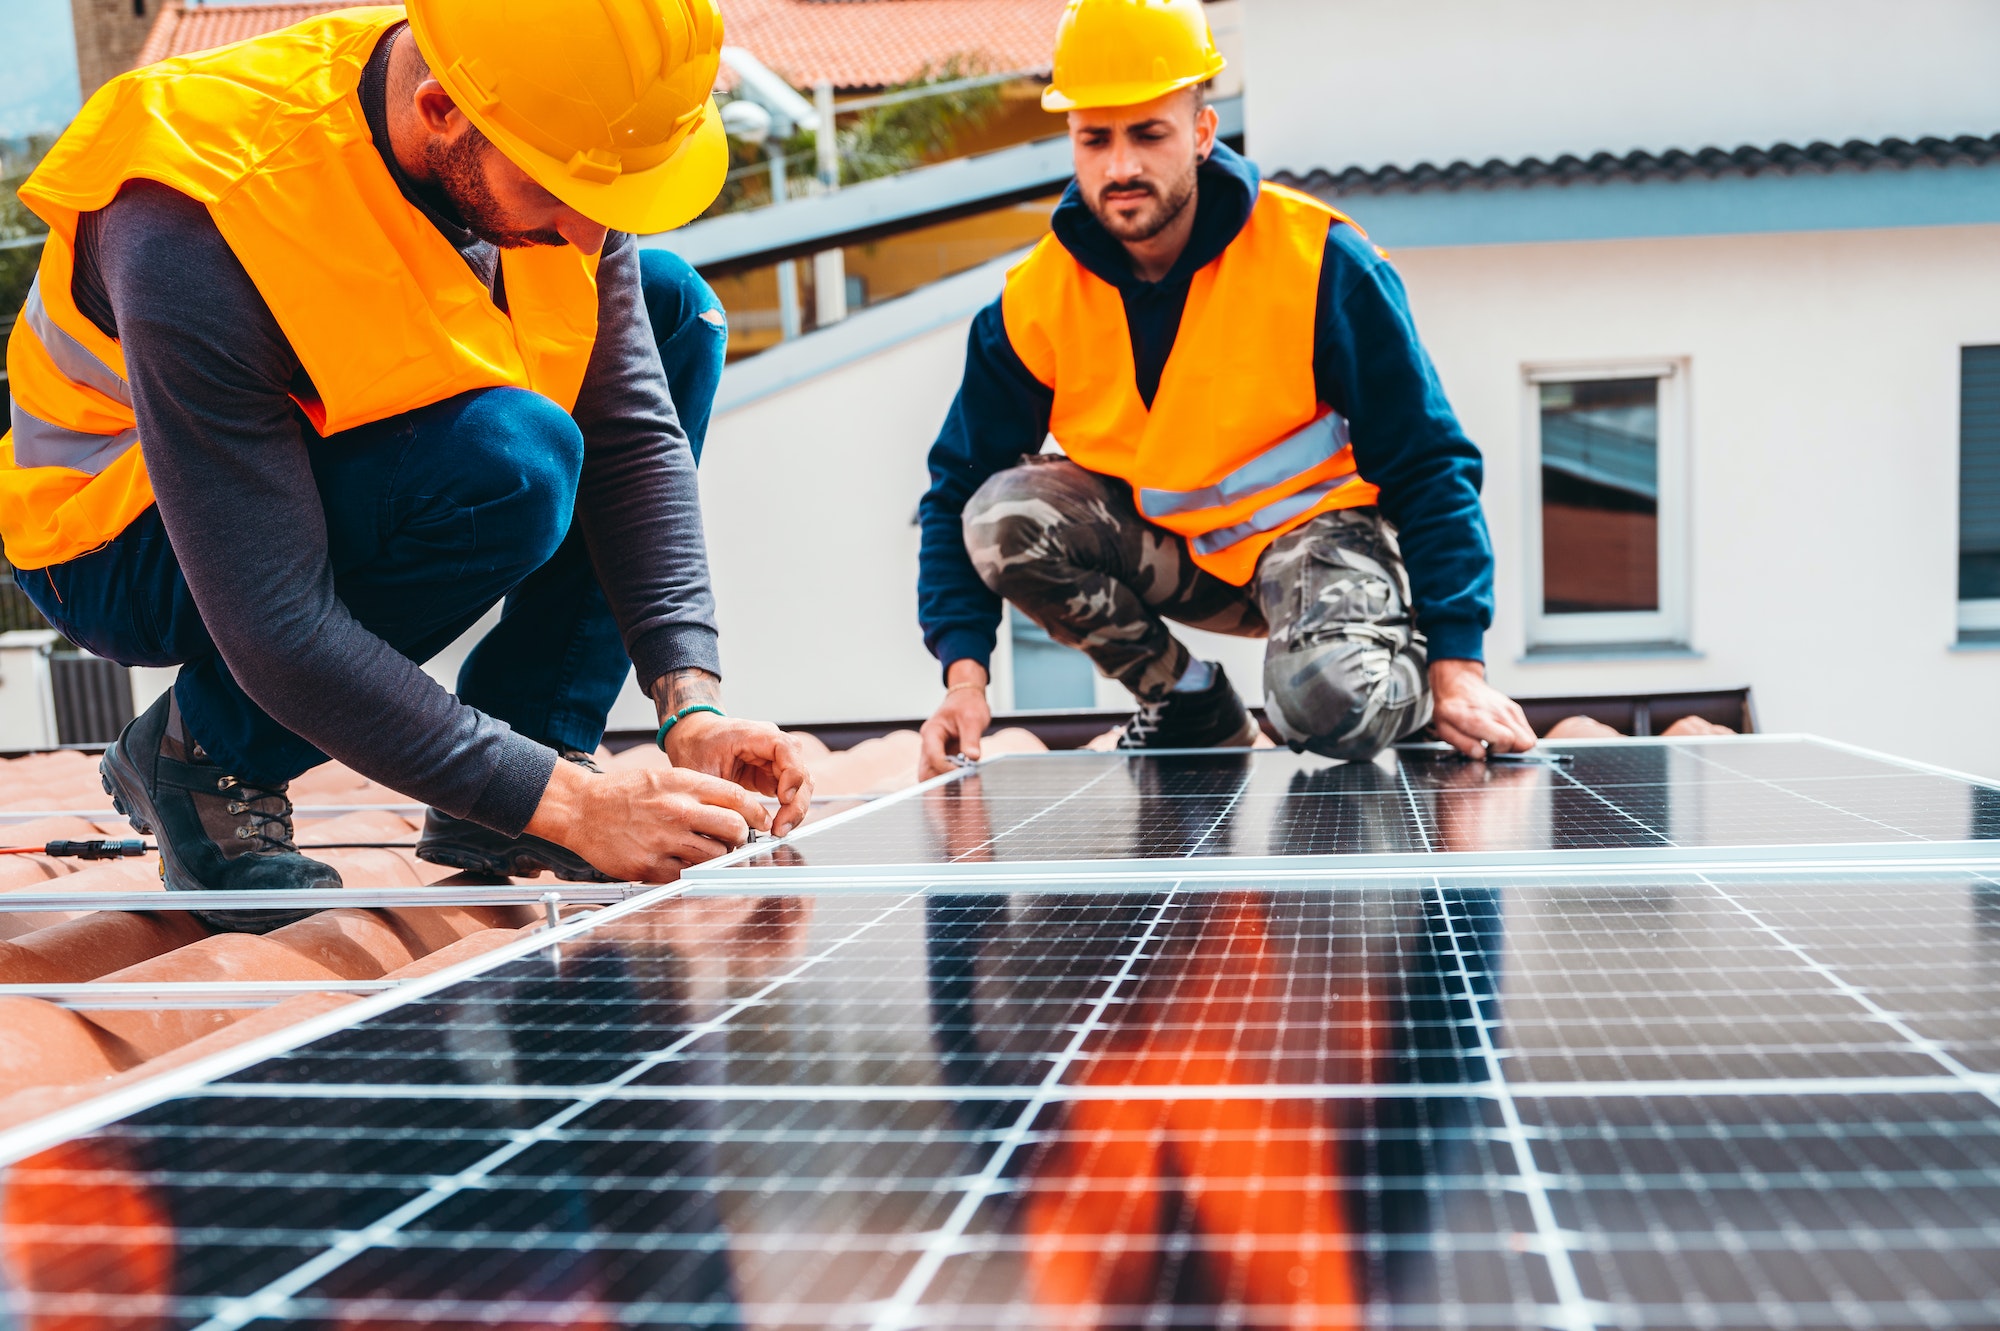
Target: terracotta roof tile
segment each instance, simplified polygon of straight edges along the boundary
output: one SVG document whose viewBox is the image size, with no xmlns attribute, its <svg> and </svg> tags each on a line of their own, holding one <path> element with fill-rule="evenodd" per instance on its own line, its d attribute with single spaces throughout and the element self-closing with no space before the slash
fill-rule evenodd
<svg viewBox="0 0 2000 1331">
<path fill-rule="evenodd" d="M 249 39 L 351 5 L 319 0 L 289 0 L 285 3 L 184 5 L 169 2 L 162 9 L 133 64 L 135 68 L 173 57 Z"/>
<path fill-rule="evenodd" d="M 958 55 L 996 72 L 1048 70 L 1062 0 L 722 0 L 728 42 L 745 48 L 801 89 L 826 79 L 840 88 L 868 88 L 906 82 Z"/>
<path fill-rule="evenodd" d="M 958 55 L 996 72 L 1019 70 L 1046 71 L 1063 0 L 721 0 L 728 42 L 745 48 L 802 89 L 826 79 L 842 89 L 878 87 L 908 81 Z M 134 64 L 141 65 L 250 38 L 346 6 L 321 0 L 289 0 L 285 3 L 165 5 Z"/>
<path fill-rule="evenodd" d="M 212 934 L 185 912 L 0 912 L 0 983 L 323 981 L 414 978 L 475 957 L 540 926 L 537 912 L 526 906 L 327 910 L 266 935 Z M 350 995 L 311 994 L 265 1009 L 70 1010 L 34 998 L 0 997 L 0 1128 L 25 1121 L 351 1001 Z M 0 811 L 48 811 L 52 816 L 0 826 L 0 845 L 37 845 L 54 838 L 131 837 L 130 826 L 103 811 L 95 756 L 67 750 L 0 762 Z M 836 754 L 802 734 L 820 794 L 862 796 L 898 789 L 916 781 L 917 735 L 904 730 Z M 0 891 L 108 891 L 161 890 L 156 856 L 94 864 L 34 855 L 0 856 Z M 437 883 L 449 873 L 400 848 L 317 851 L 354 886 L 389 887 Z M 298 821 L 298 842 L 409 842 L 417 835 L 415 816 L 378 808 Z M 403 797 L 337 764 L 325 764 L 292 784 L 299 805 L 409 804 Z M 1034 751 L 1044 746 L 1026 731 L 1009 730 L 988 739 L 987 753 Z M 661 765 L 665 756 L 644 745 L 601 759 L 613 769 Z M 821 804 L 813 815 L 821 818 L 851 805 Z"/>
</svg>

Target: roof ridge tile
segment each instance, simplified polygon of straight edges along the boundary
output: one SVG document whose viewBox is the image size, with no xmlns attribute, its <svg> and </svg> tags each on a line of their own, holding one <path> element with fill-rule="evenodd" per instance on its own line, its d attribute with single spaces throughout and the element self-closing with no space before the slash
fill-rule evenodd
<svg viewBox="0 0 2000 1331">
<path fill-rule="evenodd" d="M 1403 193 L 1618 180 L 1637 182 L 1656 179 L 1678 180 L 1697 173 L 1712 179 L 1730 175 L 1797 174 L 1810 170 L 1830 174 L 1842 170 L 1985 164 L 2000 156 L 2000 133 L 1988 136 L 1851 139 L 1838 145 L 1818 139 L 1801 146 L 1782 140 L 1768 145 L 1746 144 L 1731 148 L 1709 145 L 1690 150 L 1674 147 L 1656 151 L 1637 149 L 1621 154 L 1601 150 L 1585 156 L 1567 152 L 1550 159 L 1532 155 L 1511 161 L 1494 157 L 1477 166 L 1461 158 L 1442 166 L 1429 161 L 1373 167 L 1316 168 L 1304 173 L 1281 169 L 1269 176 L 1275 183 L 1336 195 Z"/>
</svg>

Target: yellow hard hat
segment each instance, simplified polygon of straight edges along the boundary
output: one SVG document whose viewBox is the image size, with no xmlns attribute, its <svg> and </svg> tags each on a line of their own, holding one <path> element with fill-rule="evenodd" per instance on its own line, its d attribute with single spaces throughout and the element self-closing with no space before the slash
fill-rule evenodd
<svg viewBox="0 0 2000 1331">
<path fill-rule="evenodd" d="M 470 120 L 506 157 L 557 198 L 591 220 L 616 230 L 646 234 L 675 228 L 700 214 L 719 194 L 729 164 L 726 136 L 710 93 L 718 71 L 724 26 L 715 0 L 407 0 L 411 30 L 436 79 Z"/>
<path fill-rule="evenodd" d="M 1042 108 L 1053 112 L 1140 104 L 1215 77 L 1224 67 L 1200 0 L 1068 0 L 1057 34 L 1052 82 L 1042 95 Z"/>
</svg>

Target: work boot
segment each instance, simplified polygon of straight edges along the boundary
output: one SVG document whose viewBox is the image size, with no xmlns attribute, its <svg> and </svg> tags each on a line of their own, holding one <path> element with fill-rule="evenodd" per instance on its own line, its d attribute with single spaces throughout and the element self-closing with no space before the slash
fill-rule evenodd
<svg viewBox="0 0 2000 1331">
<path fill-rule="evenodd" d="M 1171 692 L 1158 701 L 1144 702 L 1125 726 L 1117 745 L 1120 749 L 1183 749 L 1252 746 L 1260 730 L 1229 682 L 1221 664 L 1213 664 L 1213 679 L 1207 688 L 1190 692 Z"/>
<path fill-rule="evenodd" d="M 139 832 L 155 836 L 166 889 L 178 891 L 232 890 L 259 891 L 338 889 L 343 883 L 335 868 L 302 855 L 293 841 L 292 805 L 287 796 L 288 783 L 262 785 L 228 773 L 186 734 L 170 689 L 106 748 L 100 763 L 101 781 L 113 804 Z M 198 921 L 219 932 L 265 933 L 313 914 L 314 910 L 192 911 Z"/>
<path fill-rule="evenodd" d="M 599 872 L 578 854 L 551 841 L 524 833 L 511 838 L 470 820 L 457 818 L 433 808 L 427 811 L 424 830 L 415 850 L 419 859 L 493 878 L 532 877 L 546 871 L 565 881 L 606 883 L 617 881 Z M 594 772 L 600 771 L 590 755 L 574 749 L 564 749 L 560 757 Z"/>
</svg>

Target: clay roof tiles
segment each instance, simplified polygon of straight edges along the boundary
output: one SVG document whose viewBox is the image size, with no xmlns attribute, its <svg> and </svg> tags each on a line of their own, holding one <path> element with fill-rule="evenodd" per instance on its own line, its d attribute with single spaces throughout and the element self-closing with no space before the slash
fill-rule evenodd
<svg viewBox="0 0 2000 1331">
<path fill-rule="evenodd" d="M 1841 145 L 1817 140 L 1802 146 L 1787 143 L 1659 152 L 1598 153 L 1585 157 L 1567 154 L 1548 160 L 1532 157 L 1511 161 L 1494 158 L 1478 165 L 1461 159 L 1442 166 L 1428 161 L 1408 166 L 1350 167 L 1337 171 L 1317 168 L 1306 174 L 1278 172 L 1273 180 L 1329 197 L 1412 193 L 1622 181 L 1632 182 L 1772 174 L 1785 175 L 1924 166 L 1982 165 L 2000 156 L 2000 135 L 1845 141 Z"/>
<path fill-rule="evenodd" d="M 911 80 L 956 55 L 993 72 L 1047 70 L 1053 38 L 1064 0 L 721 0 L 728 42 L 744 47 L 802 89 L 826 79 L 842 89 L 879 87 Z M 288 0 L 284 3 L 165 5 L 135 63 L 140 65 L 253 37 L 346 6 L 321 0 Z"/>
<path fill-rule="evenodd" d="M 171 0 L 163 7 L 134 63 L 134 67 L 255 37 L 350 5 L 316 0 L 289 0 L 283 3 L 182 5 Z"/>
<path fill-rule="evenodd" d="M 795 85 L 804 89 L 824 80 L 840 88 L 872 88 L 907 82 L 959 55 L 991 72 L 1046 71 L 1064 0 L 722 0 L 728 42 L 744 47 Z"/>
<path fill-rule="evenodd" d="M 0 984 L 314 982 L 413 978 L 481 955 L 541 926 L 538 911 L 526 906 L 428 906 L 402 909 L 330 909 L 265 935 L 214 934 L 183 911 L 0 912 Z M 268 1008 L 71 1009 L 37 997 L 0 994 L 0 1128 L 25 1121 L 354 1001 L 352 993 L 310 992 Z M 416 860 L 411 848 L 314 850 L 323 843 L 414 843 L 420 815 L 401 795 L 330 763 L 291 784 L 298 806 L 403 805 L 408 812 L 375 808 L 297 820 L 300 847 L 337 868 L 350 887 L 411 887 L 438 884 L 450 871 Z M 135 833 L 106 809 L 94 755 L 65 750 L 0 761 L 0 814 L 59 813 L 0 825 L 0 846 L 39 846 L 52 839 L 129 838 Z M 883 794 L 917 780 L 918 736 L 906 729 L 834 753 L 805 735 L 817 792 L 829 796 Z M 98 863 L 31 855 L 0 855 L 0 891 L 122 892 L 162 890 L 156 855 Z M 1044 745 L 1027 731 L 1009 729 L 988 738 L 988 754 L 1040 750 Z M 612 769 L 665 763 L 658 750 L 643 745 L 599 758 Z M 836 803 L 815 808 L 815 818 L 853 806 Z"/>
</svg>

